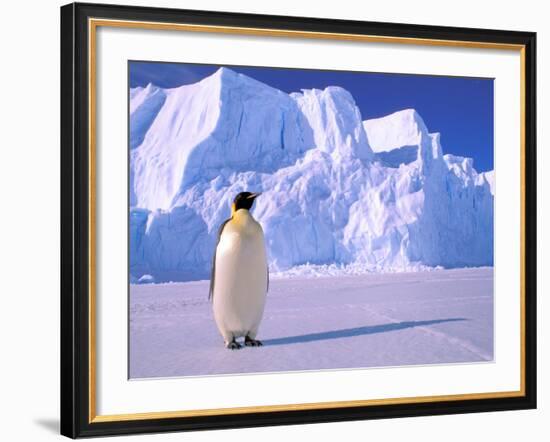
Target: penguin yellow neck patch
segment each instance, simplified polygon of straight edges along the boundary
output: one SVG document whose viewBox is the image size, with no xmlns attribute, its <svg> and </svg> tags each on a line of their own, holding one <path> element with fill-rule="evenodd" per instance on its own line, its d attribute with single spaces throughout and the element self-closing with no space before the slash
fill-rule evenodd
<svg viewBox="0 0 550 442">
<path fill-rule="evenodd" d="M 237 225 L 242 226 L 246 225 L 251 221 L 251 217 L 249 211 L 245 209 L 240 209 L 235 211 L 234 211 L 232 215 L 232 222 Z"/>
</svg>

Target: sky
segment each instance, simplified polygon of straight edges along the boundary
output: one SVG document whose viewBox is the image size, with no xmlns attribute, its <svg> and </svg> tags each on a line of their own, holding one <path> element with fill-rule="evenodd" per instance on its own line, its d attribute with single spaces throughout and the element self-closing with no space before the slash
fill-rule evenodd
<svg viewBox="0 0 550 442">
<path fill-rule="evenodd" d="M 440 132 L 443 152 L 473 158 L 477 172 L 492 170 L 494 166 L 493 149 L 494 138 L 493 133 L 493 79 L 419 75 L 358 72 L 260 67 L 250 67 L 222 65 L 288 93 L 314 88 L 323 89 L 328 86 L 340 86 L 352 94 L 364 120 L 381 117 L 402 109 L 413 108 L 421 115 L 430 132 Z M 129 65 L 129 87 L 144 86 L 151 83 L 164 89 L 194 83 L 214 73 L 221 65 L 202 65 L 182 63 L 164 63 L 131 61 Z"/>
</svg>

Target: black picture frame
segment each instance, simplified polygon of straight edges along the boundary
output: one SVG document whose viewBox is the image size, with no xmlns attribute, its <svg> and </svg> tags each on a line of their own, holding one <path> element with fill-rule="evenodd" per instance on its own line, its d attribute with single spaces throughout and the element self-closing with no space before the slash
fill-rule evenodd
<svg viewBox="0 0 550 442">
<path fill-rule="evenodd" d="M 536 408 L 536 120 L 536 33 L 524 32 L 340 20 L 158 8 L 72 3 L 61 8 L 61 271 L 61 434 L 72 438 L 124 434 L 231 428 L 448 414 Z M 90 257 L 94 253 L 89 234 L 91 221 L 90 206 L 90 160 L 88 144 L 91 135 L 89 125 L 89 18 L 166 23 L 175 23 L 344 34 L 491 44 L 518 45 L 523 52 L 524 110 L 524 165 L 523 236 L 524 252 L 522 289 L 524 293 L 523 371 L 524 375 L 523 394 L 512 397 L 500 397 L 459 400 L 419 401 L 407 403 L 243 413 L 209 416 L 148 418 L 133 420 L 94 421 L 91 410 L 94 406 L 90 391 L 94 387 L 90 372 L 90 278 Z"/>
</svg>

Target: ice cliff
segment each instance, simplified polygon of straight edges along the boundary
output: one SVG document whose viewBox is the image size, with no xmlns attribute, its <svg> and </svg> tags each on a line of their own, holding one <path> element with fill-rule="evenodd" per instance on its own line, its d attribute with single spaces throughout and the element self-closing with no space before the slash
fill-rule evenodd
<svg viewBox="0 0 550 442">
<path fill-rule="evenodd" d="M 454 267 L 493 265 L 493 209 L 494 177 L 492 172 L 476 173 L 472 159 L 443 154 L 439 134 L 432 134 L 416 110 L 408 109 L 377 119 L 364 121 L 350 93 L 339 86 L 288 94 L 226 68 L 220 68 L 216 73 L 197 83 L 164 90 L 151 85 L 130 90 L 130 272 L 132 282 L 148 274 L 158 281 L 208 278 L 218 227 L 229 216 L 231 200 L 241 190 L 262 191 L 252 212 L 264 228 L 271 270 L 279 271 L 306 264 L 335 264 L 359 266 L 367 270 L 397 270 L 428 266 Z"/>
</svg>

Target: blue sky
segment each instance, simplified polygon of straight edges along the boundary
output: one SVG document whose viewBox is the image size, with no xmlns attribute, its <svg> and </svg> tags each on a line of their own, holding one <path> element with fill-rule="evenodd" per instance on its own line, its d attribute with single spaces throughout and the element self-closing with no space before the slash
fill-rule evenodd
<svg viewBox="0 0 550 442">
<path fill-rule="evenodd" d="M 352 94 L 364 119 L 380 117 L 405 108 L 415 108 L 423 118 L 430 132 L 440 132 L 443 152 L 474 158 L 474 166 L 479 172 L 493 169 L 493 120 L 494 116 L 493 101 L 493 79 L 395 74 L 252 67 L 223 65 L 288 93 L 313 88 L 322 89 L 330 85 L 344 87 Z M 216 71 L 220 65 L 202 65 L 179 63 L 130 62 L 129 77 L 130 87 L 145 86 L 150 82 L 161 87 L 175 87 L 196 82 Z"/>
</svg>

